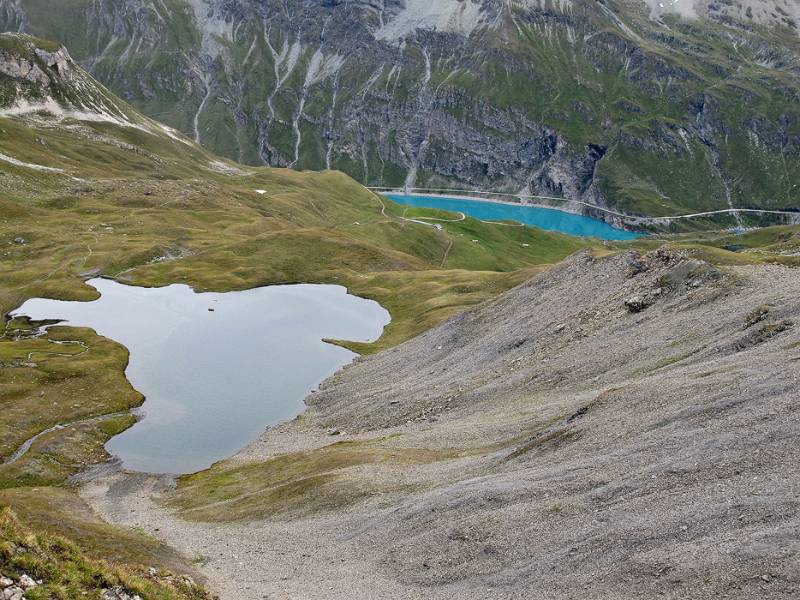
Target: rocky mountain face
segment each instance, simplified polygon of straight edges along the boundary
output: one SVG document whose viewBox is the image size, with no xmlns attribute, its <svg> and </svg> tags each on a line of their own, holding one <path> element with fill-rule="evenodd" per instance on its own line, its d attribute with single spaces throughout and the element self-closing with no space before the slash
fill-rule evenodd
<svg viewBox="0 0 800 600">
<path fill-rule="evenodd" d="M 176 131 L 139 113 L 108 90 L 75 62 L 67 49 L 60 44 L 18 33 L 1 33 L 0 38 L 0 117 L 22 117 L 27 121 L 35 121 L 37 126 L 52 126 L 57 123 L 74 131 L 80 129 L 79 122 L 116 126 L 149 134 L 168 142 L 181 142 L 185 153 L 197 156 L 206 153 Z M 15 140 L 21 149 L 29 140 L 20 138 Z M 102 137 L 97 131 L 89 136 L 96 140 Z M 39 166 L 39 170 L 61 171 Z M 117 140 L 114 145 L 118 146 L 122 143 Z M 104 141 L 113 140 L 112 135 Z M 77 146 L 70 151 L 79 151 Z M 12 159 L 4 155 L 7 162 Z"/>
<path fill-rule="evenodd" d="M 205 0 L 0 0 L 0 28 L 27 32 L 61 41 L 89 72 L 144 113 L 186 132 L 211 150 L 246 163 L 285 166 L 301 169 L 340 168 L 368 185 L 479 189 L 569 198 L 640 214 L 658 215 L 732 207 L 797 208 L 800 173 L 800 9 L 796 0 L 684 0 Z"/>
<path fill-rule="evenodd" d="M 132 112 L 92 79 L 82 68 L 75 63 L 66 48 L 57 44 L 21 34 L 2 34 L 0 40 L 0 116 L 13 116 L 44 111 L 55 116 L 78 115 L 88 120 L 115 120 L 131 122 Z"/>
</svg>

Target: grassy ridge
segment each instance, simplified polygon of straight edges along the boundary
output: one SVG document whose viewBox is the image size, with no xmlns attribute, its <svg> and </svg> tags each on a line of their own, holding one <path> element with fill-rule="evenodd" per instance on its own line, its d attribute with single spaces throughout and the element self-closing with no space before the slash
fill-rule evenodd
<svg viewBox="0 0 800 600">
<path fill-rule="evenodd" d="M 282 455 L 265 461 L 236 466 L 220 464 L 207 471 L 182 477 L 179 491 L 171 496 L 168 505 L 178 510 L 183 517 L 192 520 L 218 522 L 236 520 L 251 520 L 275 517 L 297 516 L 306 513 L 336 509 L 373 493 L 371 489 L 356 490 L 336 483 L 344 469 L 380 464 L 383 468 L 432 462 L 455 457 L 458 453 L 440 450 L 409 449 L 387 447 L 382 440 L 337 442 L 318 449 Z"/>
<path fill-rule="evenodd" d="M 152 600 L 176 600 L 180 599 L 207 600 L 211 597 L 190 579 L 163 571 L 154 576 L 148 575 L 145 569 L 128 567 L 89 556 L 77 545 L 61 535 L 33 529 L 6 507 L 1 507 L 0 515 L 0 573 L 15 580 L 25 574 L 42 583 L 26 592 L 25 597 L 31 600 L 65 600 L 77 598 L 88 598 L 99 599 L 103 590 L 118 589 Z M 126 539 L 123 532 L 114 532 L 122 540 Z"/>
</svg>

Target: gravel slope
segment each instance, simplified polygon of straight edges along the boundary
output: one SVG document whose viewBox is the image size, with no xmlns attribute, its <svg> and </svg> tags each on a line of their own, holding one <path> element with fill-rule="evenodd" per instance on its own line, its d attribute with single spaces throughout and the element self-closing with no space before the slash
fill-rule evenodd
<svg viewBox="0 0 800 600">
<path fill-rule="evenodd" d="M 190 555 L 202 555 L 206 574 L 223 598 L 475 598 L 790 598 L 799 595 L 798 409 L 800 389 L 800 278 L 796 270 L 775 266 L 715 268 L 677 253 L 658 252 L 642 257 L 630 253 L 598 260 L 583 252 L 484 306 L 460 315 L 397 348 L 359 360 L 325 383 L 310 399 L 306 417 L 268 432 L 233 462 L 261 460 L 279 453 L 331 444 L 328 428 L 342 430 L 344 439 L 382 438 L 385 446 L 447 450 L 457 457 L 421 465 L 369 464 L 340 470 L 336 486 L 368 491 L 322 514 L 299 503 L 290 513 L 250 523 L 187 523 L 152 501 L 152 497 L 171 493 L 168 481 L 120 473 L 85 484 L 83 494 L 108 520 L 145 527 Z"/>
</svg>

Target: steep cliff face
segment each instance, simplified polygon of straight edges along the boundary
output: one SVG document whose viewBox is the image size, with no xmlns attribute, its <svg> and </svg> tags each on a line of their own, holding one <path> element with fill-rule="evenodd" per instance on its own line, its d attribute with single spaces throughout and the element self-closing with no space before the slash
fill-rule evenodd
<svg viewBox="0 0 800 600">
<path fill-rule="evenodd" d="M 214 151 L 248 163 L 344 170 L 369 185 L 477 188 L 578 199 L 631 212 L 659 215 L 685 211 L 737 207 L 796 208 L 800 183 L 800 47 L 797 4 L 786 0 L 677 3 L 634 0 L 373 0 L 342 2 L 338 0 L 67 0 L 54 6 L 43 0 L 0 0 L 0 27 L 59 39 L 93 75 L 141 110 L 186 132 Z"/>
</svg>

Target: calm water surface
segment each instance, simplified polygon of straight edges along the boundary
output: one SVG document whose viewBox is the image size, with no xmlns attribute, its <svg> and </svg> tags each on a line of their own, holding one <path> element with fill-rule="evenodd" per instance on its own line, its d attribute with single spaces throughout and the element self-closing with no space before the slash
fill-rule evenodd
<svg viewBox="0 0 800 600">
<path fill-rule="evenodd" d="M 558 210 L 531 206 L 505 204 L 496 202 L 418 195 L 386 194 L 392 201 L 405 205 L 438 209 L 454 212 L 462 212 L 468 216 L 487 221 L 498 221 L 509 220 L 551 231 L 556 231 L 575 236 L 592 237 L 608 240 L 627 240 L 637 238 L 641 234 L 616 228 L 599 220 Z"/>
<path fill-rule="evenodd" d="M 388 312 L 377 303 L 347 294 L 344 287 L 329 285 L 282 285 L 229 293 L 196 293 L 186 285 L 146 288 L 123 285 L 110 280 L 96 279 L 89 281 L 102 295 L 94 302 L 70 302 L 41 299 L 28 300 L 13 314 L 26 315 L 35 320 L 60 319 L 71 325 L 88 327 L 130 349 L 130 362 L 125 375 L 146 398 L 139 423 L 107 442 L 107 451 L 120 458 L 125 468 L 138 471 L 181 474 L 197 471 L 231 455 L 258 437 L 268 425 L 291 419 L 304 409 L 303 398 L 323 380 L 354 359 L 355 353 L 321 341 L 326 338 L 366 341 L 376 340 L 390 319 Z"/>
</svg>

